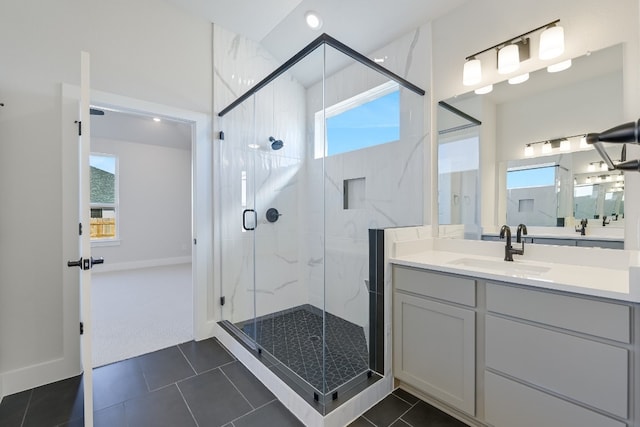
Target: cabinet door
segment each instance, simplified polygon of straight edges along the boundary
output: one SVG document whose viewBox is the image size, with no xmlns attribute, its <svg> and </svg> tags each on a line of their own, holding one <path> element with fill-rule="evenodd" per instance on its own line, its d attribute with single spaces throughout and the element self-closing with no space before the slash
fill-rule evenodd
<svg viewBox="0 0 640 427">
<path fill-rule="evenodd" d="M 394 300 L 394 375 L 401 380 L 473 416 L 475 412 L 475 317 L 474 311 L 395 292 Z"/>
</svg>

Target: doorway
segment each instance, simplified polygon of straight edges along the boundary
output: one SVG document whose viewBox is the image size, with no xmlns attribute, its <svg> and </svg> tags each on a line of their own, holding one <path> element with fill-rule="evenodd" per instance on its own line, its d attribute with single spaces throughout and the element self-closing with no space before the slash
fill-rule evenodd
<svg viewBox="0 0 640 427">
<path fill-rule="evenodd" d="M 93 105 L 91 112 L 91 233 L 92 256 L 105 259 L 105 263 L 92 269 L 92 364 L 95 368 L 194 339 L 194 315 L 192 245 L 192 186 L 191 182 L 193 125 L 182 120 Z"/>
</svg>

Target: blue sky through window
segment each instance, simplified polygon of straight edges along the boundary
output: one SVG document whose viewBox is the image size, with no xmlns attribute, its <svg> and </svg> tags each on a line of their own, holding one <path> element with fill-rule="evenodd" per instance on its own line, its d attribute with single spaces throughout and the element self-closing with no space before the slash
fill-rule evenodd
<svg viewBox="0 0 640 427">
<path fill-rule="evenodd" d="M 90 166 L 97 168 L 115 175 L 115 170 L 116 158 L 113 156 L 90 155 Z"/>
<path fill-rule="evenodd" d="M 515 170 L 507 172 L 507 189 L 533 187 L 550 186 L 555 185 L 555 166 L 550 166 L 546 167 L 542 167 L 529 169 Z"/>
<path fill-rule="evenodd" d="M 327 133 L 327 155 L 334 155 L 399 140 L 400 101 L 399 90 L 388 94 L 326 119 Z"/>
</svg>

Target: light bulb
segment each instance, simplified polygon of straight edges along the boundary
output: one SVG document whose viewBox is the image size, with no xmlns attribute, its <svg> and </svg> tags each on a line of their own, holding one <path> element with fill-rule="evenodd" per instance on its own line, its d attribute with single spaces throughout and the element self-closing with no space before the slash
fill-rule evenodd
<svg viewBox="0 0 640 427">
<path fill-rule="evenodd" d="M 608 171 L 608 167 L 606 163 L 602 162 L 600 164 L 600 170 L 603 171 Z"/>
<path fill-rule="evenodd" d="M 588 148 L 587 139 L 586 141 L 586 136 L 582 136 L 580 139 L 579 148 L 584 149 L 584 148 Z"/>
<path fill-rule="evenodd" d="M 570 141 L 567 139 L 563 139 L 560 143 L 560 151 L 570 151 L 571 147 Z"/>
<path fill-rule="evenodd" d="M 308 11 L 305 15 L 305 20 L 307 24 L 311 29 L 316 30 L 320 29 L 322 26 L 322 20 L 318 14 L 314 11 Z"/>
<path fill-rule="evenodd" d="M 591 177 L 587 177 L 585 181 L 587 184 L 591 184 L 592 182 L 592 181 Z"/>
<path fill-rule="evenodd" d="M 590 172 L 594 172 L 595 170 L 595 165 L 592 163 L 591 162 L 588 166 L 587 171 Z"/>
<path fill-rule="evenodd" d="M 548 154 L 552 152 L 552 148 L 550 143 L 549 142 L 545 142 L 542 147 L 542 153 L 544 154 Z"/>
</svg>

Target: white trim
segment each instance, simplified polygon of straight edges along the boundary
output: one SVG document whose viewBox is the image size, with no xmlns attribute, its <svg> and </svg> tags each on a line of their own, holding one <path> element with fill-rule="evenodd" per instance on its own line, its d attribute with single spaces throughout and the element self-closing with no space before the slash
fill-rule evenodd
<svg viewBox="0 0 640 427">
<path fill-rule="evenodd" d="M 60 358 L 10 371 L 2 373 L 2 389 L 6 396 L 64 379 L 80 374 L 80 372 L 68 372 L 67 368 L 68 362 L 65 358 Z"/>
<path fill-rule="evenodd" d="M 1 403 L 4 397 L 4 380 L 3 378 L 4 374 L 0 373 L 0 403 Z"/>
<path fill-rule="evenodd" d="M 107 263 L 94 266 L 92 272 L 94 274 L 109 272 L 130 270 L 144 268 L 149 268 L 163 266 L 182 264 L 192 263 L 192 256 L 186 256 L 184 257 L 178 257 L 146 260 L 129 262 L 115 263 Z"/>
<path fill-rule="evenodd" d="M 98 239 L 96 240 L 92 240 L 91 242 L 91 246 L 92 248 L 97 247 L 101 247 L 118 246 L 122 243 L 120 239 Z"/>
</svg>

